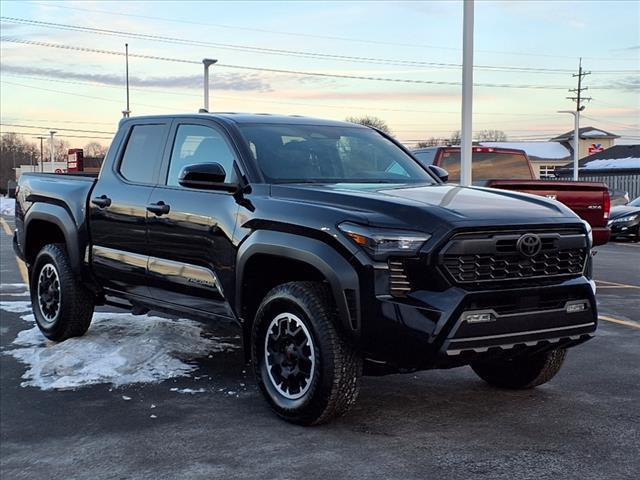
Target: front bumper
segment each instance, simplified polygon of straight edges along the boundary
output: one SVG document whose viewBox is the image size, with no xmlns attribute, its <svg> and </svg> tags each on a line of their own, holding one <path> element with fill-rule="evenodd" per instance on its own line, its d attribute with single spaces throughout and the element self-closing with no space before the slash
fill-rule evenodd
<svg viewBox="0 0 640 480">
<path fill-rule="evenodd" d="M 25 261 L 25 257 L 19 241 L 18 234 L 18 230 L 16 229 L 13 236 L 12 243 L 14 252 L 17 257 L 23 261 Z"/>
<path fill-rule="evenodd" d="M 626 222 L 611 222 L 609 226 L 611 231 L 611 237 L 637 237 L 640 233 L 640 222 L 636 220 Z"/>
<path fill-rule="evenodd" d="M 612 232 L 608 227 L 596 227 L 592 229 L 593 242 L 593 246 L 603 245 L 609 242 Z"/>
<path fill-rule="evenodd" d="M 506 357 L 556 346 L 569 347 L 585 341 L 592 337 L 597 327 L 597 308 L 592 286 L 585 276 L 550 285 L 486 289 L 481 291 L 452 287 L 440 292 L 416 291 L 403 298 L 378 297 L 375 320 L 364 324 L 366 345 L 365 349 L 374 360 L 387 364 L 397 370 L 407 369 L 444 368 L 467 364 L 487 355 Z"/>
</svg>

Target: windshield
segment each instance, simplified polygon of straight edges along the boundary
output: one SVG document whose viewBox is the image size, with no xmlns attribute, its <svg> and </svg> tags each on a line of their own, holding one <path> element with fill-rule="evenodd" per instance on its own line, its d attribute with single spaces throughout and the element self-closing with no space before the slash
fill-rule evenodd
<svg viewBox="0 0 640 480">
<path fill-rule="evenodd" d="M 640 197 L 637 197 L 637 198 L 630 202 L 628 205 L 640 207 Z"/>
<path fill-rule="evenodd" d="M 418 163 L 392 142 L 373 130 L 363 128 L 335 126 L 248 124 L 239 126 L 260 169 L 269 182 L 278 183 L 294 183 L 299 182 L 314 183 L 437 183 Z"/>
<path fill-rule="evenodd" d="M 532 179 L 532 175 L 526 157 L 522 154 L 505 153 L 495 152 L 474 152 L 472 154 L 472 170 L 473 180 L 508 179 Z M 456 182 L 460 180 L 460 150 L 456 151 L 445 151 L 439 166 L 448 171 L 449 175 L 449 181 Z"/>
</svg>

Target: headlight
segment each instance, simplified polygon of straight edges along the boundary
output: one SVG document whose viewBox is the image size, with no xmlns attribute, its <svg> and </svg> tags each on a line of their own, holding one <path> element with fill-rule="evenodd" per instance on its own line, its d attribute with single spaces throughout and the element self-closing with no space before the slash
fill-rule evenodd
<svg viewBox="0 0 640 480">
<path fill-rule="evenodd" d="M 611 223 L 620 223 L 629 222 L 633 221 L 637 219 L 639 215 L 637 214 L 627 216 L 618 218 L 612 220 Z"/>
<path fill-rule="evenodd" d="M 377 260 L 383 260 L 392 255 L 411 256 L 416 255 L 419 250 L 425 242 L 431 238 L 430 234 L 419 232 L 390 229 L 364 226 L 347 222 L 339 224 L 338 228 L 355 243 L 360 246 L 373 258 Z"/>
<path fill-rule="evenodd" d="M 590 250 L 593 246 L 593 239 L 592 228 L 590 224 L 587 221 L 583 220 L 583 224 L 584 224 L 586 229 L 588 238 L 589 248 Z"/>
</svg>

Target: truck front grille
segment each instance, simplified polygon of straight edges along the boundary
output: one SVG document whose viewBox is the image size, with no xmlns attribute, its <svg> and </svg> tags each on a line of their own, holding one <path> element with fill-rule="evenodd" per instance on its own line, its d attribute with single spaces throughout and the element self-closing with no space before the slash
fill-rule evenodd
<svg viewBox="0 0 640 480">
<path fill-rule="evenodd" d="M 530 257 L 523 254 L 517 248 L 518 239 L 527 232 L 510 233 L 458 234 L 443 248 L 440 258 L 440 264 L 454 283 L 459 284 L 541 278 L 578 275 L 582 273 L 588 251 L 585 233 L 578 231 L 564 232 L 535 232 L 541 242 L 540 252 Z"/>
</svg>

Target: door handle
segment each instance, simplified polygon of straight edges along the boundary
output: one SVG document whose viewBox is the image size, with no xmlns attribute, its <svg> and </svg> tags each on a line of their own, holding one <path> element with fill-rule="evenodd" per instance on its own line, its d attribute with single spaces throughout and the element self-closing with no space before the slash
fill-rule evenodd
<svg viewBox="0 0 640 480">
<path fill-rule="evenodd" d="M 160 201 L 154 204 L 150 204 L 146 206 L 147 211 L 151 212 L 158 216 L 162 215 L 167 214 L 170 212 L 170 205 L 166 204 L 162 201 Z"/>
<path fill-rule="evenodd" d="M 91 201 L 92 203 L 100 208 L 105 208 L 110 206 L 111 204 L 111 199 L 105 195 L 101 195 L 100 197 L 93 198 Z"/>
</svg>

